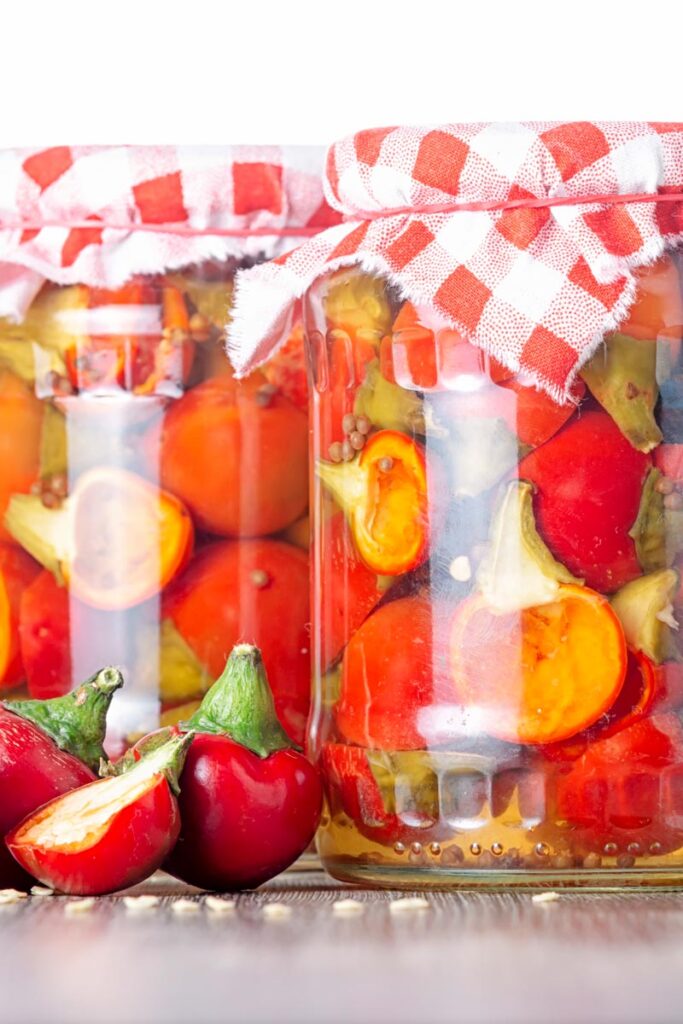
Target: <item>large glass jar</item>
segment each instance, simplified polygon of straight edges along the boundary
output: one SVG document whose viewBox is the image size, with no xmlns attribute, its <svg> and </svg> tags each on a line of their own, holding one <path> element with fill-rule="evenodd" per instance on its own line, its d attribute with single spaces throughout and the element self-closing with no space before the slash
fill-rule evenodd
<svg viewBox="0 0 683 1024">
<path fill-rule="evenodd" d="M 109 748 L 112 754 L 151 728 L 186 718 L 220 671 L 233 644 L 246 639 L 262 648 L 280 719 L 293 738 L 302 742 L 310 699 L 306 384 L 301 333 L 295 333 L 277 358 L 242 382 L 234 380 L 224 349 L 224 330 L 238 258 L 195 264 L 172 273 L 133 276 L 117 290 L 45 283 L 21 323 L 0 322 L 0 614 L 0 696 L 27 693 L 38 698 L 61 695 L 105 664 L 121 666 L 127 683 L 111 708 Z"/>
<path fill-rule="evenodd" d="M 319 280 L 306 299 L 305 324 L 312 370 L 314 546 L 314 662 L 316 693 L 310 744 L 324 772 L 327 805 L 318 842 L 323 865 L 337 878 L 391 885 L 560 885 L 669 884 L 683 881 L 683 668 L 677 621 L 682 609 L 679 569 L 683 547 L 683 301 L 677 252 L 638 272 L 639 291 L 629 314 L 577 377 L 572 402 L 560 405 L 447 328 L 430 310 L 402 301 L 386 282 L 355 269 L 337 271 Z"/>
</svg>

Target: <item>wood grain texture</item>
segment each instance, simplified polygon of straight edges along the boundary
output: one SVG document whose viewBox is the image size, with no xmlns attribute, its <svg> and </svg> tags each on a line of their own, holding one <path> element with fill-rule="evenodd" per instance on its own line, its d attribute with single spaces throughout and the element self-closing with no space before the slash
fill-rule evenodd
<svg viewBox="0 0 683 1024">
<path fill-rule="evenodd" d="M 389 904 L 403 894 L 360 890 L 338 885 L 321 874 L 285 874 L 257 892 L 239 895 L 234 913 L 217 915 L 207 910 L 202 894 L 189 896 L 201 905 L 196 913 L 174 914 L 171 904 L 189 892 L 161 877 L 134 891 L 160 894 L 160 906 L 143 913 L 130 913 L 121 896 L 99 899 L 92 911 L 72 916 L 65 914 L 66 897 L 35 898 L 0 908 L 0 1020 L 5 1024 L 121 1024 L 125 1022 L 218 1022 L 322 1024 L 351 1021 L 387 1024 L 562 1022 L 680 1022 L 683 1018 L 683 894 L 652 892 L 640 894 L 563 894 L 555 902 L 536 904 L 528 894 L 437 893 L 427 896 L 429 909 L 394 913 Z M 334 901 L 349 896 L 364 902 L 364 913 L 347 917 L 334 912 Z M 262 908 L 275 901 L 285 903 L 292 912 L 283 918 L 267 918 Z"/>
</svg>

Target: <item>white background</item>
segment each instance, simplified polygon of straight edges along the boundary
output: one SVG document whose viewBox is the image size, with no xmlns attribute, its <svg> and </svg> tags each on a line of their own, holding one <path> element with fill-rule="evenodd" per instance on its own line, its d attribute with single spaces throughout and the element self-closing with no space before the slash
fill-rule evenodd
<svg viewBox="0 0 683 1024">
<path fill-rule="evenodd" d="M 0 28 L 0 146 L 70 143 L 184 143 L 259 142 L 324 143 L 361 127 L 410 122 L 527 119 L 636 119 L 683 120 L 683 16 L 680 3 L 574 2 L 417 0 L 410 4 L 394 0 L 182 0 L 91 0 L 87 3 L 74 0 L 5 0 Z"/>
</svg>

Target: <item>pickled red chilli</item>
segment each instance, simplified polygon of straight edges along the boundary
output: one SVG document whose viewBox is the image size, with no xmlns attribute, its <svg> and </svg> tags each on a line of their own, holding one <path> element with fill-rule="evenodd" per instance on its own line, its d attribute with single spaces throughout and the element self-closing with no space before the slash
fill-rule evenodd
<svg viewBox="0 0 683 1024">
<path fill-rule="evenodd" d="M 318 839 L 324 862 L 340 878 L 431 882 L 493 867 L 519 873 L 630 868 L 668 863 L 683 842 L 680 820 L 683 756 L 677 710 L 683 708 L 677 611 L 682 605 L 678 565 L 683 553 L 680 448 L 661 432 L 658 374 L 680 387 L 681 281 L 676 254 L 639 273 L 642 286 L 626 323 L 606 339 L 606 357 L 596 354 L 563 406 L 541 393 L 522 376 L 505 371 L 431 313 L 383 291 L 394 320 L 391 329 L 354 359 L 354 337 L 336 318 L 336 294 L 376 294 L 376 283 L 349 285 L 350 270 L 334 272 L 316 284 L 310 306 L 318 313 L 308 326 L 328 338 L 329 375 L 314 391 L 316 530 L 320 690 L 311 732 L 324 774 L 328 810 Z M 334 353 L 345 344 L 353 371 L 338 398 Z M 392 451 L 414 468 L 392 481 Z M 311 347 L 314 369 L 323 343 Z"/>
</svg>

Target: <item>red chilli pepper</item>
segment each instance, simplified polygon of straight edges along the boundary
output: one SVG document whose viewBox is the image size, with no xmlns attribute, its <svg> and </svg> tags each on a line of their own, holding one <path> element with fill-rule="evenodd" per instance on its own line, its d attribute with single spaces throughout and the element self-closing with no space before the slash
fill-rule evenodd
<svg viewBox="0 0 683 1024">
<path fill-rule="evenodd" d="M 589 410 L 572 420 L 553 437 L 522 460 L 518 472 L 519 478 L 535 484 L 534 508 L 538 530 L 555 557 L 574 574 L 584 579 L 587 586 L 602 593 L 611 593 L 638 576 L 659 566 L 644 564 L 640 556 L 650 555 L 653 539 L 650 534 L 657 529 L 656 503 L 662 498 L 647 485 L 651 482 L 652 457 L 636 450 L 623 435 L 610 416 L 601 410 Z"/>
<path fill-rule="evenodd" d="M 107 712 L 114 693 L 123 683 L 121 674 L 114 668 L 105 668 L 73 692 L 65 696 L 45 701 L 29 700 L 0 704 L 0 838 L 25 817 L 52 799 L 95 780 L 94 771 L 104 753 L 102 745 L 105 733 Z M 27 881 L 0 842 L 0 888 Z"/>
<path fill-rule="evenodd" d="M 182 778 L 180 805 L 182 824 L 179 840 L 164 868 L 185 882 L 208 889 L 237 890 L 255 887 L 289 866 L 306 848 L 315 834 L 321 812 L 322 788 L 318 771 L 294 746 L 277 719 L 259 649 L 245 643 L 234 647 L 225 669 L 185 727 L 196 732 Z M 151 734 L 136 749 L 158 742 L 159 734 Z"/>
<path fill-rule="evenodd" d="M 79 895 L 101 895 L 139 883 L 159 868 L 176 841 L 180 828 L 180 819 L 176 797 L 179 777 L 193 733 L 170 739 L 150 752 L 120 775 L 95 781 L 48 803 L 12 830 L 6 838 L 7 847 L 21 866 L 43 883 L 64 892 Z"/>
</svg>

